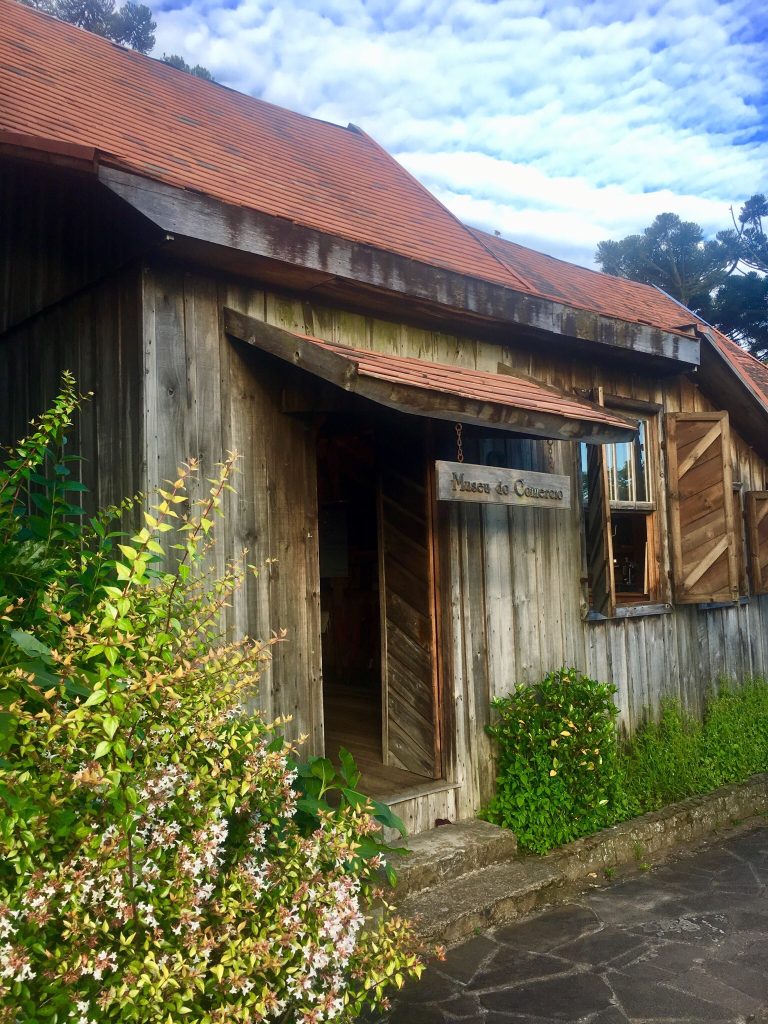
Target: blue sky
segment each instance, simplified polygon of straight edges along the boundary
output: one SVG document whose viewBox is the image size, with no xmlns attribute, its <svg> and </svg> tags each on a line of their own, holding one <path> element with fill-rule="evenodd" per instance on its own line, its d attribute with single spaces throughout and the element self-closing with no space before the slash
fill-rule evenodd
<svg viewBox="0 0 768 1024">
<path fill-rule="evenodd" d="M 371 134 L 463 220 L 548 253 L 590 266 L 596 242 L 642 229 L 666 209 L 700 223 L 709 234 L 729 226 L 729 207 L 768 187 L 768 12 L 762 0 L 598 0 L 573 5 L 565 0 L 227 0 L 149 0 L 158 23 L 156 54 L 175 52 L 210 69 L 219 82 L 289 108 L 341 124 L 354 122 Z"/>
</svg>

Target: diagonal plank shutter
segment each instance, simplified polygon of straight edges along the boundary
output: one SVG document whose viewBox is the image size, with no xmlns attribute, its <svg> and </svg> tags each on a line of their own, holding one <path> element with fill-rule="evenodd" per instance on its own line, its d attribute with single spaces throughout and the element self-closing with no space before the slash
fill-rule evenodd
<svg viewBox="0 0 768 1024">
<path fill-rule="evenodd" d="M 666 418 L 667 448 L 674 591 L 677 604 L 735 600 L 738 596 L 738 567 L 736 554 L 728 414 L 723 412 L 668 414 Z"/>
<path fill-rule="evenodd" d="M 746 508 L 745 506 L 751 579 L 753 593 L 760 594 L 768 592 L 768 491 L 751 491 L 746 493 Z"/>
<path fill-rule="evenodd" d="M 429 778 L 440 778 L 439 734 L 437 716 L 436 646 L 431 525 L 431 507 L 427 461 L 423 446 L 410 439 L 410 444 L 393 444 L 397 457 L 383 457 L 379 488 L 380 571 L 382 635 L 383 750 L 384 762 Z"/>
<path fill-rule="evenodd" d="M 615 585 L 613 567 L 613 551 L 610 524 L 610 512 L 606 463 L 604 446 L 599 445 L 589 445 L 587 457 L 587 488 L 588 500 L 586 512 L 586 550 L 588 578 L 591 594 L 591 604 L 593 611 L 608 617 L 613 615 L 615 608 Z"/>
</svg>

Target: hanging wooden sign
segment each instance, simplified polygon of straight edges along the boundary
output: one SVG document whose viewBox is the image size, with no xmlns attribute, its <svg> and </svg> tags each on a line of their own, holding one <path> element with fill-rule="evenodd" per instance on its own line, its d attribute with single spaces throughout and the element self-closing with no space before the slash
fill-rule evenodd
<svg viewBox="0 0 768 1024">
<path fill-rule="evenodd" d="M 464 501 L 537 507 L 542 508 L 567 509 L 571 507 L 570 480 L 569 476 L 437 460 L 436 465 L 437 495 L 439 501 Z"/>
</svg>

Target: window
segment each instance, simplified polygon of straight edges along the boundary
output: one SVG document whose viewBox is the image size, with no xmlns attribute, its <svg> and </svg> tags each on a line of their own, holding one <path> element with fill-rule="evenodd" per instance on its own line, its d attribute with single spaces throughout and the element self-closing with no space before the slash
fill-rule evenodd
<svg viewBox="0 0 768 1024">
<path fill-rule="evenodd" d="M 655 462 L 650 446 L 656 436 L 656 418 L 639 418 L 637 435 L 632 441 L 600 446 L 584 444 L 580 446 L 589 603 L 592 611 L 607 616 L 614 615 L 617 607 L 662 601 L 657 545 L 656 506 L 652 467 Z"/>
</svg>

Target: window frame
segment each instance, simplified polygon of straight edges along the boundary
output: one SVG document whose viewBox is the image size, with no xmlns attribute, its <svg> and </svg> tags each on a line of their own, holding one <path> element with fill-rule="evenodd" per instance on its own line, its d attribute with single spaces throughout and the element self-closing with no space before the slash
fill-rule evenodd
<svg viewBox="0 0 768 1024">
<path fill-rule="evenodd" d="M 602 445 L 600 456 L 606 493 L 604 502 L 604 529 L 610 536 L 606 538 L 607 551 L 612 563 L 607 613 L 594 609 L 590 601 L 590 584 L 586 550 L 588 541 L 587 507 L 590 500 L 599 500 L 588 494 L 583 467 L 583 453 L 581 444 L 578 461 L 580 482 L 579 493 L 582 497 L 582 528 L 584 571 L 584 604 L 587 619 L 623 618 L 670 611 L 668 582 L 663 571 L 663 547 L 661 517 L 664 509 L 659 499 L 662 492 L 660 415 L 663 409 L 659 404 L 622 398 L 614 395 L 605 396 L 599 388 L 596 397 L 599 403 L 644 423 L 644 461 L 647 501 L 610 499 L 609 450 L 615 450 L 615 445 Z M 645 566 L 642 597 L 625 595 L 616 589 L 616 559 L 614 555 L 614 517 L 628 514 L 642 515 L 645 523 Z M 644 584 L 646 574 L 648 582 L 647 591 Z"/>
</svg>

